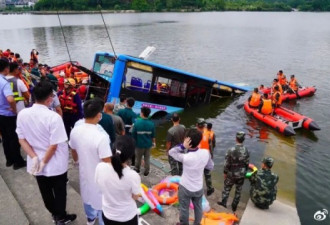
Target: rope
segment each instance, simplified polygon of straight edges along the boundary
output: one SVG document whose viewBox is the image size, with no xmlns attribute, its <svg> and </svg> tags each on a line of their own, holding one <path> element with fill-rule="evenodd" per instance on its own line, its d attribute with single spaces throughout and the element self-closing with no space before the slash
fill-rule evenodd
<svg viewBox="0 0 330 225">
<path fill-rule="evenodd" d="M 72 61 L 71 56 L 69 50 L 66 39 L 62 25 L 58 10 L 57 9 L 57 14 L 59 21 L 61 29 L 61 31 L 63 36 L 67 51 L 67 52 L 71 63 Z"/>
<path fill-rule="evenodd" d="M 114 54 L 115 58 L 117 58 L 117 56 L 112 42 L 110 34 L 106 25 L 102 11 L 101 7 L 100 9 L 100 13 L 105 29 L 107 33 L 108 38 Z M 98 1 L 99 5 L 101 5 L 101 1 L 100 0 Z"/>
</svg>

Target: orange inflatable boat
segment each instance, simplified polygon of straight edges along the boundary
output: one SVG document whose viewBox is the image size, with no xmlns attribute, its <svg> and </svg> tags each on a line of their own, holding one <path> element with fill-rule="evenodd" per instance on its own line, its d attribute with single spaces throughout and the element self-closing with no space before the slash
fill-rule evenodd
<svg viewBox="0 0 330 225">
<path fill-rule="evenodd" d="M 302 127 L 309 130 L 320 130 L 320 128 L 315 121 L 305 116 L 283 107 L 279 107 L 274 109 L 274 115 L 266 115 L 259 113 L 257 108 L 251 108 L 247 101 L 244 105 L 244 108 L 247 113 L 253 116 L 257 119 L 263 122 L 277 130 L 278 132 L 282 133 L 287 136 L 296 135 L 294 130 Z"/>
<path fill-rule="evenodd" d="M 313 86 L 309 87 L 305 87 L 301 88 L 298 90 L 298 94 L 301 98 L 304 97 L 308 97 L 314 95 L 317 89 Z M 287 92 L 282 94 L 282 101 L 291 100 L 298 98 L 296 97 L 298 96 L 294 93 L 287 93 Z M 262 90 L 263 93 L 269 94 L 271 92 L 271 88 L 270 87 Z"/>
<path fill-rule="evenodd" d="M 63 63 L 59 65 L 52 67 L 51 70 L 55 73 L 53 74 L 58 73 L 61 71 L 65 71 L 65 69 L 66 69 L 68 65 L 72 65 L 73 67 L 73 72 L 77 72 L 80 70 L 76 68 L 75 65 L 81 66 L 80 65 L 80 63 L 76 61 L 70 61 Z"/>
<path fill-rule="evenodd" d="M 88 79 L 88 74 L 84 72 L 79 70 L 76 66 L 80 66 L 80 63 L 76 61 L 72 61 L 72 62 L 69 61 L 53 67 L 50 69 L 52 70 L 55 77 L 58 78 L 60 77 L 60 73 L 62 72 L 66 73 L 66 70 L 69 65 L 72 65 L 72 69 L 71 70 L 74 74 L 74 79 L 79 83 L 84 79 Z M 68 76 L 66 75 L 65 75 L 66 77 Z"/>
</svg>

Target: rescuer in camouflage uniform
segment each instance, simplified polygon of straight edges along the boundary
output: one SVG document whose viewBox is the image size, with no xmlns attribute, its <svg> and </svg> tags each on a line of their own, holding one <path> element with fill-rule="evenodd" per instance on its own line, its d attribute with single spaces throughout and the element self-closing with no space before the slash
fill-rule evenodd
<svg viewBox="0 0 330 225">
<path fill-rule="evenodd" d="M 223 207 L 227 208 L 227 202 L 231 188 L 235 185 L 236 187 L 235 196 L 232 203 L 232 210 L 235 212 L 240 199 L 242 187 L 244 183 L 245 175 L 248 169 L 249 161 L 249 153 L 246 147 L 244 147 L 243 143 L 245 139 L 245 133 L 242 131 L 236 133 L 236 145 L 228 150 L 225 158 L 224 171 L 224 189 L 222 193 L 222 201 L 217 203 Z"/>
<path fill-rule="evenodd" d="M 276 198 L 277 190 L 276 184 L 277 184 L 279 179 L 278 175 L 275 174 L 271 172 L 271 169 L 273 165 L 274 161 L 274 159 L 270 157 L 265 157 L 262 162 L 262 169 L 252 175 L 250 179 L 251 184 L 250 195 L 252 201 L 255 205 L 257 207 L 263 209 L 268 209 L 269 207 L 273 202 Z"/>
</svg>

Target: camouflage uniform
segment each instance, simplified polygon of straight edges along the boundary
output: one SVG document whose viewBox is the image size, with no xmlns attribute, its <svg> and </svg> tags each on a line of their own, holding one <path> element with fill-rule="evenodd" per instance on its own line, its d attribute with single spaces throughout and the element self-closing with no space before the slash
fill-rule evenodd
<svg viewBox="0 0 330 225">
<path fill-rule="evenodd" d="M 222 205 L 226 206 L 227 201 L 232 187 L 236 184 L 235 196 L 232 203 L 232 208 L 235 212 L 240 199 L 242 187 L 244 183 L 245 175 L 247 171 L 249 163 L 249 153 L 246 147 L 242 144 L 236 144 L 236 146 L 229 149 L 226 155 L 225 159 L 224 172 L 227 176 L 224 182 L 224 189 L 222 193 Z"/>
<path fill-rule="evenodd" d="M 212 189 L 213 191 L 212 179 L 211 174 L 211 170 L 205 169 L 204 170 L 204 175 L 205 183 L 207 188 L 207 192 L 213 192 Z"/>
<path fill-rule="evenodd" d="M 254 174 L 253 175 L 250 179 L 251 184 L 250 195 L 252 202 L 259 208 L 264 209 L 268 209 L 275 199 L 276 199 L 277 189 L 276 185 L 279 179 L 278 175 L 272 173 L 270 169 L 267 169 L 263 168 L 263 169 Z"/>
<path fill-rule="evenodd" d="M 170 170 L 172 176 L 178 175 L 181 176 L 183 171 L 183 167 L 181 162 L 176 161 L 174 158 L 169 155 L 168 158 L 171 170 L 171 172 Z"/>
</svg>

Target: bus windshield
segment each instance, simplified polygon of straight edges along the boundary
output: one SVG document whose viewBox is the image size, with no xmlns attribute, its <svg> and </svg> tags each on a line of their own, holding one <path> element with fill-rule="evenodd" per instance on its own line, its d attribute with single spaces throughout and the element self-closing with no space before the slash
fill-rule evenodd
<svg viewBox="0 0 330 225">
<path fill-rule="evenodd" d="M 94 65 L 92 70 L 101 75 L 107 76 L 107 77 L 111 78 L 113 74 L 114 65 L 115 61 L 115 58 L 111 56 L 107 55 L 96 55 Z"/>
</svg>

